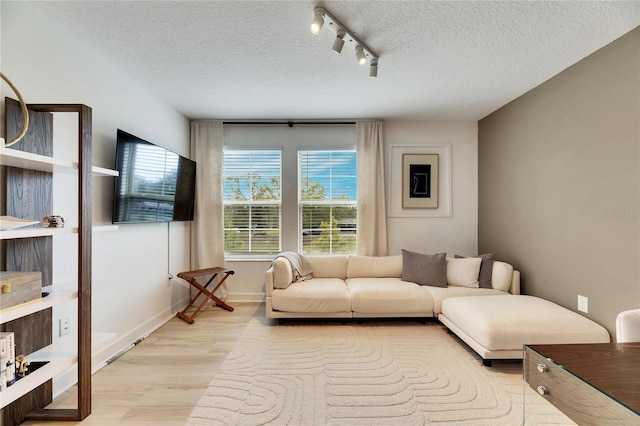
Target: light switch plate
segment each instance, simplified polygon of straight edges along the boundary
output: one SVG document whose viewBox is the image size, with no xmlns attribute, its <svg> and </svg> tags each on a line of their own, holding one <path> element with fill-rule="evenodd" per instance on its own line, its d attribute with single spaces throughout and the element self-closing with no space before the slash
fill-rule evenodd
<svg viewBox="0 0 640 426">
<path fill-rule="evenodd" d="M 588 297 L 578 295 L 578 310 L 585 313 L 588 313 Z"/>
</svg>

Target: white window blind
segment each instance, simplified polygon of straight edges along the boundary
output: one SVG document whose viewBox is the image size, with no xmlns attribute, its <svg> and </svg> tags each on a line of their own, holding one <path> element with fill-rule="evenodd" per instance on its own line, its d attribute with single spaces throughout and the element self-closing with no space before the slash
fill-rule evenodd
<svg viewBox="0 0 640 426">
<path fill-rule="evenodd" d="M 356 151 L 298 151 L 299 171 L 299 216 L 300 226 L 299 245 L 302 253 L 311 254 L 355 253 L 356 245 L 357 185 Z"/>
<path fill-rule="evenodd" d="M 281 151 L 277 150 L 224 150 L 223 190 L 225 245 L 225 252 L 231 254 L 273 254 L 281 251 L 280 233 L 281 225 Z"/>
</svg>

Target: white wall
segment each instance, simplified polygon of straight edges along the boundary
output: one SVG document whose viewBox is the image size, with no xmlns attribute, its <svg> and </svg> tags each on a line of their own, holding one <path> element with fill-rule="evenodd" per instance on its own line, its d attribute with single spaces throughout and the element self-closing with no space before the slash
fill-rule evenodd
<svg viewBox="0 0 640 426">
<path fill-rule="evenodd" d="M 388 218 L 389 254 L 400 254 L 403 249 L 426 253 L 446 252 L 451 258 L 456 254 L 469 256 L 477 254 L 477 160 L 478 153 L 477 140 L 477 122 L 384 122 L 384 141 L 387 148 L 395 145 L 406 146 L 414 146 L 421 149 L 427 147 L 450 146 L 451 164 L 451 215 L 447 217 L 400 217 Z M 388 179 L 391 173 L 400 173 L 400 170 L 391 170 L 389 149 L 385 150 Z M 398 187 L 387 187 L 387 200 L 391 199 L 391 193 L 402 190 Z M 447 188 L 443 184 L 441 175 L 440 192 Z M 442 171 L 442 163 L 445 159 L 441 155 L 440 162 Z M 425 215 L 431 214 L 425 210 Z"/>
<path fill-rule="evenodd" d="M 114 168 L 116 128 L 120 128 L 186 156 L 189 155 L 189 121 L 108 60 L 41 14 L 35 6 L 26 2 L 2 2 L 1 69 L 16 85 L 28 103 L 83 103 L 93 108 L 93 165 Z M 189 223 L 121 225 L 114 232 L 97 232 L 93 234 L 93 294 L 94 368 L 138 338 L 145 335 L 173 316 L 176 310 L 183 307 L 188 297 L 188 290 L 176 280 L 168 281 L 168 273 L 176 274 L 189 268 Z M 101 177 L 93 180 L 94 225 L 110 224 L 114 179 Z M 2 85 L 2 96 L 16 97 L 7 86 Z M 56 140 L 57 152 L 69 151 Z M 111 335 L 111 340 L 100 342 L 98 336 Z M 65 253 L 54 253 L 54 258 L 64 258 Z"/>
<path fill-rule="evenodd" d="M 402 249 L 430 253 L 446 251 L 448 255 L 477 255 L 477 193 L 477 162 L 478 154 L 476 122 L 448 122 L 438 123 L 416 122 L 384 122 L 384 132 L 386 173 L 397 172 L 389 167 L 389 150 L 391 146 L 415 146 L 417 151 L 432 147 L 450 146 L 452 168 L 451 173 L 451 215 L 447 217 L 396 217 L 388 219 L 389 255 L 400 254 Z M 236 262 L 226 262 L 226 267 L 235 270 L 236 274 L 229 279 L 229 303 L 242 300 L 262 300 L 264 292 L 264 272 L 269 266 L 271 262 Z M 391 198 L 391 192 L 401 190 L 397 187 L 387 187 L 387 199 Z"/>
</svg>

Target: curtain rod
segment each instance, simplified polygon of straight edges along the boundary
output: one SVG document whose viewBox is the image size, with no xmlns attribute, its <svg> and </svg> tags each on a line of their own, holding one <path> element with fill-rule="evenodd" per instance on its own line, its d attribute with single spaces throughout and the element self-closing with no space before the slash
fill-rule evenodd
<svg viewBox="0 0 640 426">
<path fill-rule="evenodd" d="M 357 123 L 356 122 L 334 121 L 271 121 L 223 121 L 223 125 L 232 125 L 236 124 L 241 125 L 281 125 L 285 124 L 292 128 L 295 125 L 347 125 L 345 124 L 354 125 Z"/>
</svg>

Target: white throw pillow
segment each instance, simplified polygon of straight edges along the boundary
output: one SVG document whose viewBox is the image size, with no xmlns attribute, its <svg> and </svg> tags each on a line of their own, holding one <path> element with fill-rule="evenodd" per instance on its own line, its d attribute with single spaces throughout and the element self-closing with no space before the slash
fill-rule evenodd
<svg viewBox="0 0 640 426">
<path fill-rule="evenodd" d="M 493 261 L 492 278 L 492 287 L 495 289 L 507 292 L 511 289 L 512 279 L 514 269 L 513 266 L 505 262 L 497 261 Z"/>
<path fill-rule="evenodd" d="M 293 273 L 292 269 L 291 264 L 285 257 L 279 257 L 274 260 L 273 265 L 273 284 L 274 288 L 279 289 L 285 289 L 289 287 L 293 280 Z"/>
<path fill-rule="evenodd" d="M 448 285 L 453 286 L 475 288 L 479 288 L 479 275 L 482 258 L 447 258 L 447 281 Z"/>
<path fill-rule="evenodd" d="M 347 278 L 399 278 L 402 276 L 403 264 L 401 255 L 391 256 L 367 256 L 349 255 L 347 266 Z"/>
</svg>

